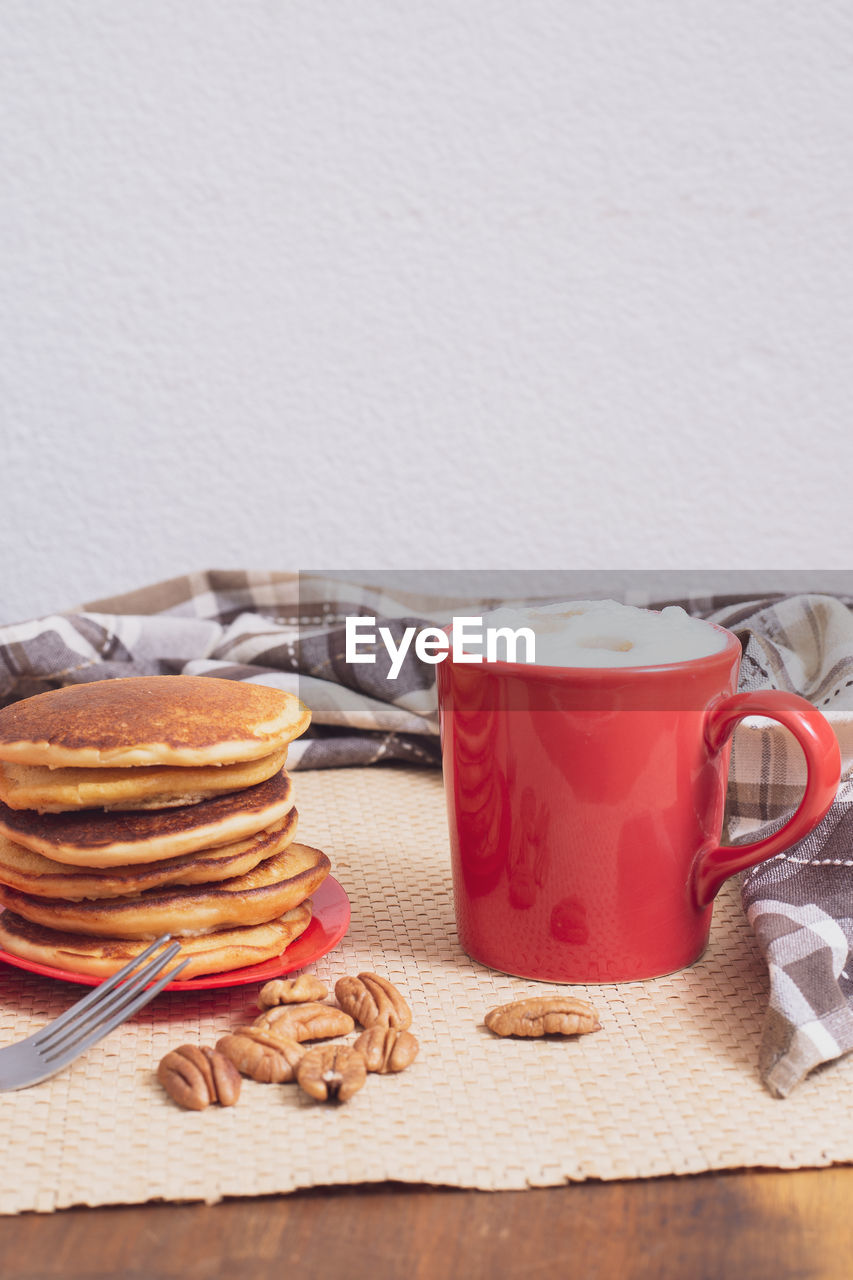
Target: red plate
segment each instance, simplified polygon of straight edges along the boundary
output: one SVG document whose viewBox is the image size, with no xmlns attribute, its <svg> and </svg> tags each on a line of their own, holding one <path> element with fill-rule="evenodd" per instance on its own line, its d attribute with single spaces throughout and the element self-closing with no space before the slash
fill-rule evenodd
<svg viewBox="0 0 853 1280">
<path fill-rule="evenodd" d="M 330 875 L 312 896 L 313 914 L 310 926 L 280 955 L 253 966 L 172 982 L 163 989 L 189 991 L 261 983 L 301 968 L 325 955 L 337 945 L 347 932 L 351 913 L 348 897 L 339 883 Z M 102 982 L 103 978 L 44 965 L 12 954 L 0 949 L 0 959 L 15 967 L 41 975 L 94 987 Z"/>
</svg>

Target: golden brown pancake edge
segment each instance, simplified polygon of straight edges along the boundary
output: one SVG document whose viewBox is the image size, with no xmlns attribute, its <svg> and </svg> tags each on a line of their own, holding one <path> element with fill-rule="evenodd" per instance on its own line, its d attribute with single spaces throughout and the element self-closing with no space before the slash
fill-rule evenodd
<svg viewBox="0 0 853 1280">
<path fill-rule="evenodd" d="M 193 804 L 217 795 L 239 791 L 262 782 L 282 770 L 289 748 L 283 747 L 259 759 L 231 764 L 190 767 L 166 766 L 142 766 L 123 768 L 55 768 L 11 762 L 0 762 L 0 801 L 15 811 L 35 810 L 40 813 L 57 813 L 87 809 L 128 810 L 172 807 Z"/>
<path fill-rule="evenodd" d="M 0 881 L 9 887 L 31 895 L 73 901 L 135 895 L 153 887 L 212 883 L 246 874 L 262 861 L 274 856 L 294 840 L 298 823 L 298 813 L 294 807 L 276 824 L 242 840 L 160 861 L 105 868 L 86 867 L 54 861 L 37 852 L 15 844 L 0 833 Z"/>
<path fill-rule="evenodd" d="M 72 902 L 64 899 L 39 898 L 0 883 L 0 904 L 29 921 L 52 929 L 98 937 L 153 939 L 167 932 L 176 938 L 228 927 L 262 924 L 293 909 L 319 887 L 331 871 L 330 861 L 323 852 L 294 842 L 244 875 L 210 885 L 155 888 L 131 897 Z"/>
<path fill-rule="evenodd" d="M 109 813 L 86 810 L 64 814 L 37 814 L 0 805 L 0 830 L 7 838 L 56 861 L 82 866 L 107 867 L 169 858 L 239 840 L 271 825 L 293 808 L 293 789 L 289 775 L 283 770 L 271 778 L 241 792 L 214 797 L 194 805 L 162 810 L 135 810 Z"/>
<path fill-rule="evenodd" d="M 146 941 L 136 940 L 86 938 L 62 931 L 51 930 L 31 923 L 9 911 L 0 913 L 0 946 L 9 953 L 28 961 L 95 977 L 106 977 L 116 972 L 147 945 Z M 174 963 L 189 955 L 189 963 L 179 976 L 179 980 L 251 966 L 282 955 L 287 947 L 308 928 L 312 917 L 311 903 L 307 900 L 278 919 L 259 926 L 229 929 L 181 940 L 181 953 Z"/>
<path fill-rule="evenodd" d="M 69 685 L 27 698 L 0 709 L 0 760 L 53 767 L 223 764 L 265 756 L 302 734 L 310 721 L 310 711 L 293 695 L 263 684 L 204 676 L 173 675 L 127 677 Z"/>
</svg>

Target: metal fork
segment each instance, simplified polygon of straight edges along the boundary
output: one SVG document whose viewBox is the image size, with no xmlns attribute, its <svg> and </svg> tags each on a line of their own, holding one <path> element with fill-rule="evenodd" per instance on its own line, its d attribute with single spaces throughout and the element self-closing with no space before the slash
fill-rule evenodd
<svg viewBox="0 0 853 1280">
<path fill-rule="evenodd" d="M 56 1073 L 151 1001 L 190 962 L 188 958 L 147 986 L 180 951 L 180 943 L 174 942 L 142 968 L 137 968 L 171 938 L 166 933 L 115 974 L 99 985 L 51 1023 L 24 1040 L 0 1049 L 0 1091 L 16 1090 L 41 1082 Z"/>
</svg>

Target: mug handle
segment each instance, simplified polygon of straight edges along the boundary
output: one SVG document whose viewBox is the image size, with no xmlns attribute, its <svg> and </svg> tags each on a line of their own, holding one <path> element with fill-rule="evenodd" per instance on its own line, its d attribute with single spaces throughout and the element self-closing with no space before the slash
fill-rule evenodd
<svg viewBox="0 0 853 1280">
<path fill-rule="evenodd" d="M 694 867 L 693 889 L 697 907 L 708 907 L 726 879 L 763 861 L 803 839 L 824 817 L 835 798 L 840 778 L 841 760 L 838 741 L 829 723 L 813 705 L 799 695 L 773 690 L 741 693 L 724 697 L 710 707 L 706 717 L 705 737 L 709 750 L 719 752 L 743 717 L 757 715 L 769 717 L 790 730 L 803 750 L 807 769 L 806 785 L 799 807 L 781 828 L 766 838 L 745 845 L 716 847 L 701 852 Z"/>
</svg>

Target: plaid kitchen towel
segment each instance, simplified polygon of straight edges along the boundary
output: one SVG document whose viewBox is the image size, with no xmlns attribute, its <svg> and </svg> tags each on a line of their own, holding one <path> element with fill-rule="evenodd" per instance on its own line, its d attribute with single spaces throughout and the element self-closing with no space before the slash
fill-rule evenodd
<svg viewBox="0 0 853 1280">
<path fill-rule="evenodd" d="M 819 707 L 835 729 L 842 751 L 842 776 L 836 801 L 822 823 L 803 841 L 745 873 L 742 886 L 743 904 L 769 969 L 770 991 L 758 1066 L 766 1087 L 777 1096 L 784 1097 L 814 1068 L 853 1050 L 853 611 L 853 600 L 804 595 L 773 601 L 745 603 L 706 611 L 704 615 L 738 633 L 744 651 L 739 684 L 741 689 L 776 688 L 798 693 Z M 805 781 L 804 758 L 792 737 L 776 725 L 757 717 L 743 722 L 734 737 L 728 801 L 728 838 L 734 841 L 754 839 L 776 828 L 795 807 Z"/>
<path fill-rule="evenodd" d="M 288 769 L 361 765 L 389 759 L 436 766 L 440 761 L 433 669 L 409 654 L 393 682 L 386 679 L 390 659 L 381 653 L 374 665 L 345 661 L 344 620 L 348 615 L 372 616 L 398 640 L 407 626 L 446 623 L 459 609 L 459 595 L 431 595 L 306 574 L 213 571 L 189 575 L 40 619 L 0 627 L 0 705 L 63 684 L 117 676 L 180 673 L 254 680 L 297 693 L 312 707 L 312 728 L 290 748 Z M 743 645 L 741 689 L 778 688 L 796 692 L 818 705 L 835 728 L 842 750 L 842 780 L 837 801 L 819 828 L 803 842 L 748 873 L 743 880 L 743 903 L 769 968 L 770 996 L 760 1057 L 761 1075 L 770 1092 L 783 1097 L 813 1068 L 853 1050 L 853 601 L 845 596 L 802 595 L 761 600 L 737 597 L 669 601 L 734 630 Z M 727 839 L 737 843 L 771 831 L 795 806 L 805 778 L 800 751 L 786 732 L 764 719 L 745 720 L 734 734 L 727 814 Z M 504 598 L 465 599 L 465 610 L 476 614 L 506 602 Z M 653 603 L 632 593 L 631 603 Z"/>
<path fill-rule="evenodd" d="M 288 754 L 288 770 L 369 764 L 379 760 L 399 760 L 430 765 L 439 764 L 433 669 L 410 661 L 391 685 L 386 678 L 388 664 L 352 665 L 345 662 L 344 619 L 354 615 L 376 615 L 398 635 L 405 625 L 424 625 L 424 616 L 405 618 L 408 604 L 402 593 L 390 597 L 380 590 L 305 574 L 211 571 L 188 575 L 70 611 L 0 628 L 0 705 L 63 684 L 125 676 L 178 673 L 257 681 L 297 694 L 312 708 L 312 723 L 306 734 L 291 744 Z M 444 602 L 436 597 L 434 603 L 436 619 L 445 616 Z"/>
</svg>

